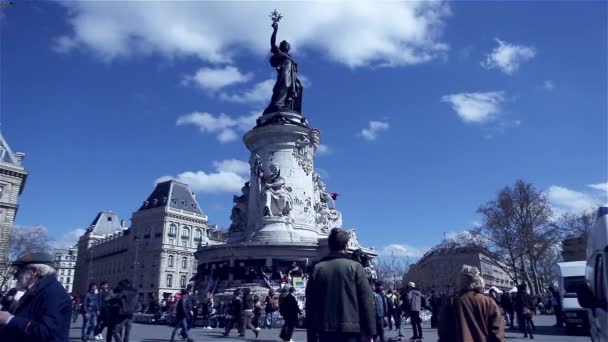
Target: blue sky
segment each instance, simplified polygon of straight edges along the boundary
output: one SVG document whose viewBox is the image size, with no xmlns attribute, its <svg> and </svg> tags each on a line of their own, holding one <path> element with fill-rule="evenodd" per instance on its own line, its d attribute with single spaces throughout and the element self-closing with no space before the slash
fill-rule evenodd
<svg viewBox="0 0 608 342">
<path fill-rule="evenodd" d="M 164 175 L 189 181 L 211 223 L 228 226 L 232 195 L 239 192 L 248 153 L 240 138 L 268 102 L 274 71 L 268 64 L 270 27 L 269 12 L 276 7 L 284 14 L 278 38 L 289 40 L 305 81 L 304 112 L 312 126 L 321 129 L 323 149 L 315 161 L 330 191 L 342 194 L 336 204 L 343 213 L 345 226 L 357 229 L 360 241 L 384 251 L 416 256 L 448 234 L 471 228 L 477 220 L 476 207 L 494 198 L 496 191 L 520 178 L 535 184 L 560 212 L 583 210 L 607 201 L 607 6 L 605 2 L 398 2 L 385 3 L 351 2 L 274 4 L 264 3 L 175 2 L 19 2 L 1 8 L 1 131 L 14 151 L 26 152 L 25 165 L 30 174 L 20 205 L 16 225 L 45 225 L 61 244 L 68 242 L 92 221 L 98 211 L 111 209 L 127 220 L 153 189 L 155 181 Z"/>
</svg>

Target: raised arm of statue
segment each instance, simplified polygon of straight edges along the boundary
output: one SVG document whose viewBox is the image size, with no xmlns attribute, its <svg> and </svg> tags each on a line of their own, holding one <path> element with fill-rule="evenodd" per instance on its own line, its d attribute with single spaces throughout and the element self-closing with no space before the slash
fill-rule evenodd
<svg viewBox="0 0 608 342">
<path fill-rule="evenodd" d="M 271 36 L 270 44 L 271 46 L 271 52 L 274 53 L 279 52 L 278 47 L 276 44 L 276 37 L 278 29 L 278 24 L 277 22 L 273 22 L 272 26 L 273 28 L 273 32 Z"/>
</svg>

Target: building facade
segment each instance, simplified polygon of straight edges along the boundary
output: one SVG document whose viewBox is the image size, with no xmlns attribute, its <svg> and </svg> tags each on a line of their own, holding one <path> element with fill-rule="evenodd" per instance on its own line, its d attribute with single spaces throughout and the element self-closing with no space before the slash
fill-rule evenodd
<svg viewBox="0 0 608 342">
<path fill-rule="evenodd" d="M 423 256 L 416 264 L 412 265 L 405 277 L 406 282 L 414 282 L 421 290 L 428 291 L 434 289 L 440 292 L 448 293 L 452 293 L 457 290 L 457 285 L 459 275 L 463 265 L 469 265 L 477 267 L 480 270 L 485 282 L 485 288 L 488 289 L 493 286 L 503 290 L 509 290 L 515 285 L 506 272 L 498 265 L 483 253 L 479 248 L 473 247 L 460 246 L 458 247 L 441 247 L 435 248 Z"/>
<path fill-rule="evenodd" d="M 76 245 L 69 248 L 55 250 L 55 266 L 57 277 L 59 281 L 64 287 L 69 294 L 73 291 L 75 271 L 77 258 L 77 247 Z"/>
<path fill-rule="evenodd" d="M 154 190 L 132 216 L 130 228 L 121 227 L 113 232 L 107 232 L 99 237 L 92 238 L 95 234 L 95 229 L 81 237 L 79 244 L 79 261 L 83 268 L 78 268 L 77 273 L 87 274 L 87 281 L 83 283 L 85 291 L 88 283 L 106 281 L 113 286 L 123 279 L 130 279 L 145 303 L 157 300 L 165 293 L 175 293 L 188 284 L 196 273 L 197 265 L 194 253 L 199 245 L 211 245 L 224 243 L 225 236 L 219 229 L 208 226 L 208 218 L 201 210 L 194 196 L 189 190 L 186 184 L 171 180 L 157 184 Z"/>
<path fill-rule="evenodd" d="M 0 132 L 0 274 L 4 274 L 5 267 L 8 267 L 8 257 L 9 239 L 11 231 L 18 209 L 18 198 L 24 188 L 28 174 L 22 164 L 25 154 L 18 152 L 14 154 Z"/>
</svg>

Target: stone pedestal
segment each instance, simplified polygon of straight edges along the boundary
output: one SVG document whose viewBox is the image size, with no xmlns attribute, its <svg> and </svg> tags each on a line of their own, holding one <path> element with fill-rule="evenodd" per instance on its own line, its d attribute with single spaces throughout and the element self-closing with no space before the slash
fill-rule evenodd
<svg viewBox="0 0 608 342">
<path fill-rule="evenodd" d="M 247 225 L 243 236 L 250 237 L 252 241 L 281 243 L 299 241 L 316 241 L 319 237 L 317 226 L 315 220 L 315 191 L 313 179 L 314 161 L 314 153 L 319 143 L 319 131 L 302 124 L 302 118 L 291 113 L 276 113 L 262 116 L 258 121 L 265 124 L 253 129 L 245 134 L 244 143 L 251 152 L 250 164 L 251 168 L 251 180 L 249 186 L 247 217 Z M 271 164 L 275 164 L 288 192 L 290 209 L 288 213 L 278 212 L 273 213 L 265 212 L 264 207 L 264 184 L 270 182 L 273 173 L 270 168 Z M 287 123 L 281 124 L 267 124 L 280 119 Z"/>
</svg>

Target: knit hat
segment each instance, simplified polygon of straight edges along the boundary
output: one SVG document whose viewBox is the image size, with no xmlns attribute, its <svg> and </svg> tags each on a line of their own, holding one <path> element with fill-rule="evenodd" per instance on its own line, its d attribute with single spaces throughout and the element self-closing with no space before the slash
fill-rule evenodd
<svg viewBox="0 0 608 342">
<path fill-rule="evenodd" d="M 463 265 L 460 276 L 459 280 L 460 290 L 463 291 L 467 291 L 472 290 L 480 292 L 484 290 L 484 281 L 480 272 L 478 268 L 473 266 L 467 265 Z"/>
</svg>

